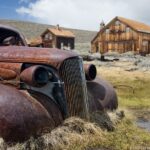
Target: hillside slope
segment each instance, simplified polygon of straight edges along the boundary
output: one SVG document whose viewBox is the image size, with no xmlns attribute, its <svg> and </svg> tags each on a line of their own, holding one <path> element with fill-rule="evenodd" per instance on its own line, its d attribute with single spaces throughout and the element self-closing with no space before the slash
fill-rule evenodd
<svg viewBox="0 0 150 150">
<path fill-rule="evenodd" d="M 30 22 L 19 21 L 11 20 L 0 20 L 0 24 L 7 25 L 11 26 L 16 28 L 25 35 L 26 38 L 30 40 L 30 39 L 40 36 L 40 35 L 46 28 L 55 27 L 51 25 L 50 25 L 34 23 Z M 79 50 L 83 49 L 88 51 L 90 48 L 90 43 L 93 38 L 96 34 L 96 32 L 92 31 L 81 30 L 73 29 L 68 29 L 70 30 L 75 34 L 76 38 L 76 49 L 80 48 L 79 49 Z M 67 29 L 69 28 L 64 28 Z"/>
</svg>

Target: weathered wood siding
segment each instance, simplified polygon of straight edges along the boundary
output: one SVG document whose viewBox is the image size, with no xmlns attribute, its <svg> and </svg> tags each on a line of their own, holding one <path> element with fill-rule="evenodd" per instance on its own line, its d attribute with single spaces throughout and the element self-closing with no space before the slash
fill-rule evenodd
<svg viewBox="0 0 150 150">
<path fill-rule="evenodd" d="M 126 51 L 141 52 L 150 53 L 150 33 L 145 33 L 139 32 L 130 27 L 122 22 L 116 20 L 107 26 L 107 28 L 102 29 L 102 30 L 97 37 L 97 38 L 94 39 L 91 44 L 92 44 L 92 52 L 99 52 L 103 54 L 109 51 L 115 52 L 114 51 L 121 53 L 128 52 Z"/>
<path fill-rule="evenodd" d="M 102 53 L 110 51 L 116 51 L 122 53 L 128 51 L 135 51 L 137 50 L 138 42 L 138 36 L 137 32 L 132 29 L 128 27 L 124 24 L 120 22 L 119 21 L 117 25 L 117 21 L 112 24 L 107 29 L 103 31 L 101 38 L 99 42 L 101 43 L 100 52 Z"/>
<path fill-rule="evenodd" d="M 43 47 L 50 48 L 57 48 L 62 49 L 66 48 L 70 49 L 74 49 L 75 47 L 74 42 L 75 44 L 75 38 L 71 37 L 64 37 L 56 36 L 50 32 L 48 30 L 42 37 L 42 39 Z"/>
<path fill-rule="evenodd" d="M 43 46 L 47 48 L 55 48 L 56 46 L 56 36 L 55 36 L 51 33 L 47 31 L 43 36 L 42 38 Z"/>
</svg>

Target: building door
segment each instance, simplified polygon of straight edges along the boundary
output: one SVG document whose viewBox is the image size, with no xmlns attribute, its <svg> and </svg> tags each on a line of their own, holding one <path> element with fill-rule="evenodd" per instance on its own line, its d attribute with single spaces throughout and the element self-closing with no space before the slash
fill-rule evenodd
<svg viewBox="0 0 150 150">
<path fill-rule="evenodd" d="M 149 42 L 145 40 L 142 42 L 142 50 L 144 53 L 148 53 L 149 49 Z"/>
<path fill-rule="evenodd" d="M 127 44 L 126 47 L 126 51 L 132 51 L 132 42 L 129 41 L 125 44 Z"/>
<path fill-rule="evenodd" d="M 148 54 L 150 54 L 150 41 L 148 41 Z"/>
</svg>

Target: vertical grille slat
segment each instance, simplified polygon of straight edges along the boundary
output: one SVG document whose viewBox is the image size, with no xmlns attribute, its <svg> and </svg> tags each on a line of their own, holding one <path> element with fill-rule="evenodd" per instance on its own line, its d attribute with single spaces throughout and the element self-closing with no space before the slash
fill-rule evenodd
<svg viewBox="0 0 150 150">
<path fill-rule="evenodd" d="M 87 118 L 88 108 L 87 91 L 85 75 L 83 67 L 83 63 L 81 58 L 71 58 L 73 59 L 68 59 L 64 61 L 60 68 L 60 74 L 61 78 L 64 82 L 65 92 L 68 106 L 69 116 L 78 116 L 83 118 Z"/>
</svg>

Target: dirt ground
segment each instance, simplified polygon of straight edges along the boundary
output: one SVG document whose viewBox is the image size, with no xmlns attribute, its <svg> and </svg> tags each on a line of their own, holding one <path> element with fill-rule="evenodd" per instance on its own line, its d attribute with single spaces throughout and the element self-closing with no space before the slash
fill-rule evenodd
<svg viewBox="0 0 150 150">
<path fill-rule="evenodd" d="M 146 79 L 150 79 L 150 71 L 135 70 L 135 71 L 129 68 L 133 68 L 131 67 L 133 66 L 131 62 L 114 62 L 115 66 L 114 64 L 114 67 L 101 66 L 97 66 L 98 76 L 102 76 L 102 77 L 107 79 L 112 78 L 114 78 L 114 80 L 117 80 L 117 78 L 120 79 L 120 78 L 125 79 L 129 79 L 129 78 L 133 80 L 139 78 Z"/>
</svg>

